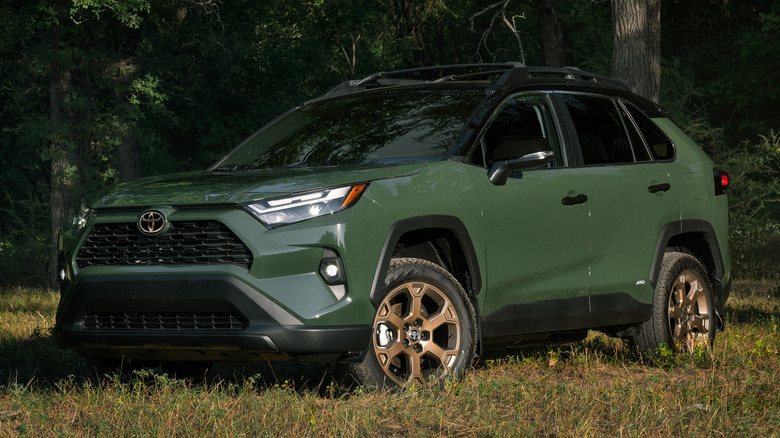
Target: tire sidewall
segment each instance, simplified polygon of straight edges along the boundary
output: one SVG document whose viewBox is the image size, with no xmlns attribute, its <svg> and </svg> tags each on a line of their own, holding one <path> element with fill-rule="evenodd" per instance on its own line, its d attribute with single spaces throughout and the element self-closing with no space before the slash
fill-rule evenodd
<svg viewBox="0 0 780 438">
<path fill-rule="evenodd" d="M 705 269 L 699 260 L 690 254 L 684 253 L 668 253 L 664 256 L 674 258 L 672 265 L 661 279 L 664 282 L 659 282 L 658 287 L 662 288 L 656 296 L 662 300 L 657 305 L 662 306 L 662 318 L 655 323 L 662 326 L 655 328 L 664 335 L 662 340 L 669 346 L 675 349 L 679 350 L 683 347 L 674 339 L 672 329 L 669 320 L 669 302 L 673 289 L 674 284 L 680 275 L 687 272 L 695 275 L 702 284 L 707 302 L 708 310 L 708 334 L 707 332 L 708 345 L 711 346 L 715 337 L 716 327 L 715 304 L 711 285 Z"/>
</svg>

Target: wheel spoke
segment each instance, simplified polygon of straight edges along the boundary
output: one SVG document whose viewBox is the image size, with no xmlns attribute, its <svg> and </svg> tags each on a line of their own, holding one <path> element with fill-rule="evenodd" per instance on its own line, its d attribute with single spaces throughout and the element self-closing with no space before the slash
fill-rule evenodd
<svg viewBox="0 0 780 438">
<path fill-rule="evenodd" d="M 420 383 L 425 383 L 423 376 L 422 369 L 422 354 L 415 354 L 408 355 L 408 359 L 409 367 L 410 371 L 408 381 L 412 382 L 416 381 Z"/>
<path fill-rule="evenodd" d="M 709 319 L 707 314 L 703 315 L 694 315 L 689 321 L 692 330 L 695 330 L 699 332 L 704 334 L 708 333 L 708 329 L 707 324 Z"/>
<path fill-rule="evenodd" d="M 424 318 L 423 321 L 422 330 L 430 331 L 432 332 L 444 324 L 458 324 L 459 321 L 456 313 L 452 305 L 447 301 L 445 301 L 442 306 L 439 312 L 429 318 Z"/>
<path fill-rule="evenodd" d="M 677 303 L 671 303 L 668 310 L 669 317 L 677 321 L 681 319 L 682 317 L 682 307 L 681 307 L 675 304 Z"/>
<path fill-rule="evenodd" d="M 420 317 L 423 310 L 422 302 L 422 298 L 424 295 L 425 290 L 428 286 L 424 284 L 417 283 L 413 284 L 410 284 L 409 287 L 411 294 L 409 306 L 409 311 L 407 319 L 408 321 L 412 321 L 415 319 Z"/>
<path fill-rule="evenodd" d="M 690 285 L 690 290 L 684 299 L 684 305 L 689 306 L 693 305 L 702 294 L 703 296 L 703 291 L 700 284 L 698 280 L 699 279 L 692 275 L 685 275 L 685 279 L 686 283 Z"/>
<path fill-rule="evenodd" d="M 380 365 L 388 376 L 392 376 L 393 374 L 390 369 L 391 363 L 394 358 L 400 355 L 404 352 L 404 346 L 400 342 L 396 342 L 387 348 L 377 347 L 376 355 Z"/>
<path fill-rule="evenodd" d="M 688 335 L 688 325 L 679 320 L 674 322 L 674 333 L 672 336 L 675 342 L 678 342 L 686 336 Z"/>
<path fill-rule="evenodd" d="M 424 348 L 424 351 L 435 357 L 442 367 L 445 372 L 450 372 L 450 365 L 454 360 L 457 356 L 457 349 L 452 350 L 443 348 L 431 341 L 432 342 L 427 342 Z"/>
<path fill-rule="evenodd" d="M 400 305 L 391 306 L 388 302 L 383 302 L 379 307 L 376 320 L 376 324 L 383 322 L 390 325 L 395 328 L 399 330 L 404 326 L 404 320 L 395 312 L 400 311 Z"/>
<path fill-rule="evenodd" d="M 672 296 L 669 298 L 674 300 L 675 303 L 679 306 L 683 305 L 685 298 L 686 283 L 683 275 L 680 275 L 674 283 Z"/>
</svg>

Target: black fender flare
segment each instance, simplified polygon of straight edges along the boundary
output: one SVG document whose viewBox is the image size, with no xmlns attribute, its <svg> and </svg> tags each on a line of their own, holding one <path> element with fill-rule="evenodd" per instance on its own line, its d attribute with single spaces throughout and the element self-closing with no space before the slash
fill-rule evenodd
<svg viewBox="0 0 780 438">
<path fill-rule="evenodd" d="M 469 233 L 466 227 L 460 219 L 456 217 L 443 215 L 431 215 L 408 218 L 401 220 L 393 224 L 389 229 L 384 242 L 376 269 L 370 293 L 370 300 L 374 307 L 378 306 L 381 300 L 387 267 L 392 257 L 395 246 L 403 235 L 412 231 L 427 229 L 444 229 L 452 232 L 465 253 L 464 255 L 471 277 L 471 287 L 464 286 L 468 295 L 474 299 L 481 289 L 482 285 L 481 275 L 475 249 Z"/>
<path fill-rule="evenodd" d="M 718 243 L 717 236 L 711 224 L 705 220 L 695 219 L 691 219 L 670 223 L 664 226 L 659 236 L 652 267 L 650 280 L 653 287 L 655 287 L 657 282 L 664 253 L 669 241 L 674 237 L 682 234 L 693 233 L 698 233 L 703 235 L 708 246 L 715 268 L 714 274 L 716 280 L 722 280 L 725 268 L 721 252 Z"/>
<path fill-rule="evenodd" d="M 702 235 L 709 251 L 714 269 L 712 273 L 712 284 L 716 305 L 716 309 L 722 316 L 724 311 L 724 302 L 728 295 L 731 281 L 724 285 L 723 280 L 725 273 L 725 265 L 715 230 L 709 222 L 699 219 L 688 219 L 670 223 L 664 226 L 659 236 L 650 275 L 651 286 L 655 289 L 659 275 L 665 251 L 673 237 L 684 234 L 693 233 Z"/>
</svg>

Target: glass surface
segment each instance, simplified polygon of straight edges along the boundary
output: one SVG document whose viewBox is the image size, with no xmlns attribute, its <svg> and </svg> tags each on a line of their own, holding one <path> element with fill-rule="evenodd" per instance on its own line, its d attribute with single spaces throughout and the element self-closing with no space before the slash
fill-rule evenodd
<svg viewBox="0 0 780 438">
<path fill-rule="evenodd" d="M 376 160 L 439 157 L 446 156 L 451 144 L 484 95 L 477 93 L 395 93 L 389 92 L 330 100 L 298 108 L 267 125 L 228 155 L 218 166 L 218 170 L 238 170 L 300 166 L 325 166 L 350 164 Z"/>
<path fill-rule="evenodd" d="M 627 105 L 628 110 L 641 132 L 654 158 L 658 160 L 673 160 L 675 155 L 674 144 L 663 135 L 661 130 L 648 118 L 632 105 Z"/>
<path fill-rule="evenodd" d="M 531 153 L 552 150 L 555 155 L 554 161 L 548 167 L 563 166 L 563 156 L 560 151 L 560 147 L 550 110 L 545 95 L 516 95 L 503 104 L 499 112 L 491 122 L 489 127 L 484 136 L 483 148 L 472 155 L 472 163 L 488 167 L 497 161 L 516 159 Z"/>
<path fill-rule="evenodd" d="M 619 114 L 612 100 L 602 97 L 586 95 L 564 95 L 563 100 L 567 106 L 576 130 L 585 165 L 632 163 L 635 161 L 630 141 L 625 131 Z"/>
</svg>

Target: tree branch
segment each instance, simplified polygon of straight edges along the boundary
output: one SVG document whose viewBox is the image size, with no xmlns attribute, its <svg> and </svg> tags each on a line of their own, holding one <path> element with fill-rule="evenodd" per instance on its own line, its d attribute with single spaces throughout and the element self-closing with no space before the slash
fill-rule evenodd
<svg viewBox="0 0 780 438">
<path fill-rule="evenodd" d="M 482 34 L 477 48 L 476 55 L 477 59 L 482 63 L 482 58 L 479 51 L 483 47 L 491 57 L 495 58 L 497 55 L 497 51 L 491 51 L 487 44 L 488 38 L 494 34 L 494 27 L 497 20 L 500 19 L 512 33 L 517 40 L 521 56 L 521 62 L 525 64 L 524 50 L 521 38 L 514 21 L 518 18 L 525 18 L 525 14 L 519 15 L 512 15 L 511 22 L 507 16 L 507 8 L 511 0 L 503 0 L 489 6 L 482 10 L 475 13 L 469 18 L 470 24 L 470 30 L 474 31 L 474 20 L 478 17 L 490 11 L 499 7 L 501 9 L 494 14 L 488 27 Z"/>
</svg>

